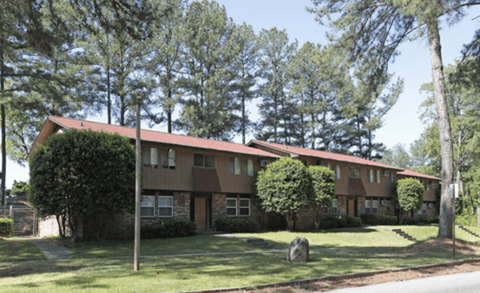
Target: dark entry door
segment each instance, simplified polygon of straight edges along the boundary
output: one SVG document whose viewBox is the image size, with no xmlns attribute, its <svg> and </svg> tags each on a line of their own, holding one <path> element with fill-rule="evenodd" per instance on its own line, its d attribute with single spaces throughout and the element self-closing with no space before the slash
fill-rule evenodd
<svg viewBox="0 0 480 293">
<path fill-rule="evenodd" d="M 206 199 L 203 197 L 196 197 L 194 206 L 195 210 L 194 215 L 194 219 L 198 230 L 202 230 L 206 229 Z"/>
<path fill-rule="evenodd" d="M 355 217 L 355 201 L 353 200 L 348 200 L 348 215 L 352 217 Z"/>
</svg>

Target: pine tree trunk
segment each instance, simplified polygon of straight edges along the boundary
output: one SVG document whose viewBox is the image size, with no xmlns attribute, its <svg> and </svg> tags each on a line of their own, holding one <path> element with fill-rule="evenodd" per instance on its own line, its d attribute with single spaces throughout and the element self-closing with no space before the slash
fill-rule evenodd
<svg viewBox="0 0 480 293">
<path fill-rule="evenodd" d="M 453 180 L 453 152 L 451 130 L 446 100 L 445 84 L 443 72 L 443 67 L 441 53 L 440 35 L 439 34 L 438 20 L 435 16 L 428 22 L 428 37 L 431 56 L 431 66 L 437 117 L 440 140 L 442 168 L 441 177 L 442 180 L 441 189 L 440 214 L 438 238 L 452 238 L 452 202 L 449 197 L 449 186 Z M 437 15 L 433 13 L 432 15 Z"/>
<path fill-rule="evenodd" d="M 472 197 L 471 194 L 470 188 L 468 185 L 468 193 L 467 193 L 469 198 L 470 206 L 470 210 L 472 215 L 474 214 L 474 210 Z"/>
</svg>

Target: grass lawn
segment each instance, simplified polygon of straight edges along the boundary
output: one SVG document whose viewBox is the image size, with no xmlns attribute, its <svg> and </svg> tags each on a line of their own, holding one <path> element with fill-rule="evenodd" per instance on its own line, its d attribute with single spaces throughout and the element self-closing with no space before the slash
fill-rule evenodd
<svg viewBox="0 0 480 293">
<path fill-rule="evenodd" d="M 140 252 L 141 256 L 161 255 L 186 254 L 195 253 L 236 252 L 258 250 L 251 245 L 247 244 L 244 240 L 221 237 L 217 237 L 210 235 L 196 235 L 198 236 L 180 238 L 166 239 L 153 239 L 141 240 L 141 247 Z M 57 243 L 60 243 L 69 249 L 72 254 L 72 258 L 88 258 L 105 257 L 128 256 L 133 256 L 134 252 L 134 240 L 122 240 L 94 242 L 81 242 L 73 244 L 68 240 L 61 241 L 60 238 L 56 238 Z"/>
<path fill-rule="evenodd" d="M 42 260 L 46 259 L 45 257 L 35 245 L 29 241 L 25 239 L 12 237 L 13 238 L 0 238 L 0 262 L 18 261 L 29 260 Z"/>
<path fill-rule="evenodd" d="M 290 263 L 285 260 L 285 252 L 273 253 L 197 256 L 181 257 L 159 256 L 140 259 L 141 272 L 133 272 L 133 257 L 116 259 L 110 258 L 93 258 L 34 262 L 0 263 L 1 292 L 37 291 L 64 292 L 70 290 L 82 289 L 91 292 L 117 291 L 122 292 L 169 292 L 252 285 L 266 283 L 388 268 L 400 267 L 447 261 L 451 259 L 451 252 L 446 250 L 426 251 L 419 254 L 414 254 L 403 251 L 411 243 L 384 229 L 367 227 L 359 228 L 331 230 L 314 233 L 291 233 L 287 232 L 261 233 L 251 235 L 266 239 L 277 248 L 284 248 L 297 236 L 306 236 L 310 243 L 310 263 Z M 226 241 L 220 238 L 205 235 L 198 238 L 179 238 L 157 243 L 156 253 L 168 254 L 165 252 L 185 253 L 179 247 L 194 252 L 214 247 L 214 241 Z M 195 243 L 198 239 L 210 244 L 196 248 L 188 243 Z M 473 257 L 469 255 L 457 255 L 458 259 Z"/>
<path fill-rule="evenodd" d="M 405 232 L 419 241 L 425 241 L 436 238 L 438 234 L 438 224 L 431 224 L 433 225 L 417 226 L 413 225 L 395 226 L 386 226 L 392 228 L 396 228 L 400 229 Z M 469 242 L 479 242 L 480 238 L 474 236 L 468 233 L 457 227 L 456 226 L 455 233 L 455 238 L 458 239 Z M 470 229 L 471 231 L 474 229 Z M 476 231 L 480 231 L 480 229 Z M 470 228 L 472 227 L 467 227 Z"/>
</svg>

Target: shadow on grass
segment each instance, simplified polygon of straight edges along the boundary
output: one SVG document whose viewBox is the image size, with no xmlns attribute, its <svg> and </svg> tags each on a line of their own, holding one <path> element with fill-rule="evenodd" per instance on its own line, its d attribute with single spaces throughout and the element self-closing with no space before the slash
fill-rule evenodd
<svg viewBox="0 0 480 293">
<path fill-rule="evenodd" d="M 45 264 L 37 263 L 33 264 L 29 263 L 10 263 L 5 265 L 5 267 L 0 267 L 0 278 L 7 277 L 15 277 L 27 275 L 31 274 L 46 273 L 61 273 L 65 272 L 76 271 L 81 269 L 84 267 L 80 266 L 62 265 L 50 263 Z"/>
</svg>

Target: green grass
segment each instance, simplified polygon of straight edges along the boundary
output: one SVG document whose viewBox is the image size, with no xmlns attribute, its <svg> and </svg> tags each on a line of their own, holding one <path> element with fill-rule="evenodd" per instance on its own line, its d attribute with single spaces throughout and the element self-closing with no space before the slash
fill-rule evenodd
<svg viewBox="0 0 480 293">
<path fill-rule="evenodd" d="M 164 239 L 153 239 L 141 240 L 141 247 L 140 252 L 141 256 L 182 254 L 200 253 L 233 252 L 259 250 L 251 245 L 247 244 L 244 240 L 213 236 L 211 235 L 199 235 L 197 236 L 180 238 Z M 133 240 L 120 240 L 95 242 L 81 242 L 73 244 L 66 240 L 62 241 L 57 237 L 56 242 L 62 244 L 72 252 L 72 258 L 87 258 L 106 257 L 133 256 L 134 246 Z"/>
<path fill-rule="evenodd" d="M 144 257 L 140 259 L 141 270 L 137 272 L 133 271 L 133 258 L 92 258 L 50 261 L 33 261 L 13 263 L 0 263 L 1 292 L 47 291 L 54 292 L 62 292 L 79 289 L 95 292 L 165 292 L 197 290 L 251 285 L 373 270 L 451 261 L 451 252 L 444 250 L 424 251 L 417 255 L 406 248 L 412 243 L 385 229 L 369 227 L 321 231 L 317 233 L 296 233 L 282 232 L 272 233 L 242 234 L 266 239 L 270 243 L 276 248 L 285 248 L 297 236 L 306 236 L 310 243 L 310 263 L 292 263 L 285 261 L 285 252 L 269 253 L 193 256 L 184 257 L 174 256 L 166 256 L 164 254 L 208 251 L 215 249 L 223 251 L 237 247 L 242 251 L 252 250 L 254 246 L 246 245 L 242 240 L 218 238 L 206 235 L 196 237 L 158 240 L 142 241 L 142 254 L 146 255 L 148 250 L 165 256 Z M 437 227 L 407 226 L 419 233 L 432 234 Z M 82 250 L 85 255 L 108 255 L 101 249 Z M 117 253 L 128 251 L 119 249 L 121 242 L 117 246 L 109 246 Z M 457 259 L 470 258 L 473 256 L 457 254 Z M 81 255 L 77 249 L 77 256 Z"/>
<path fill-rule="evenodd" d="M 25 239 L 12 237 L 13 238 L 0 238 L 0 262 L 20 261 L 27 260 L 42 260 L 46 259 L 43 254 L 34 244 L 29 241 Z"/>
</svg>

